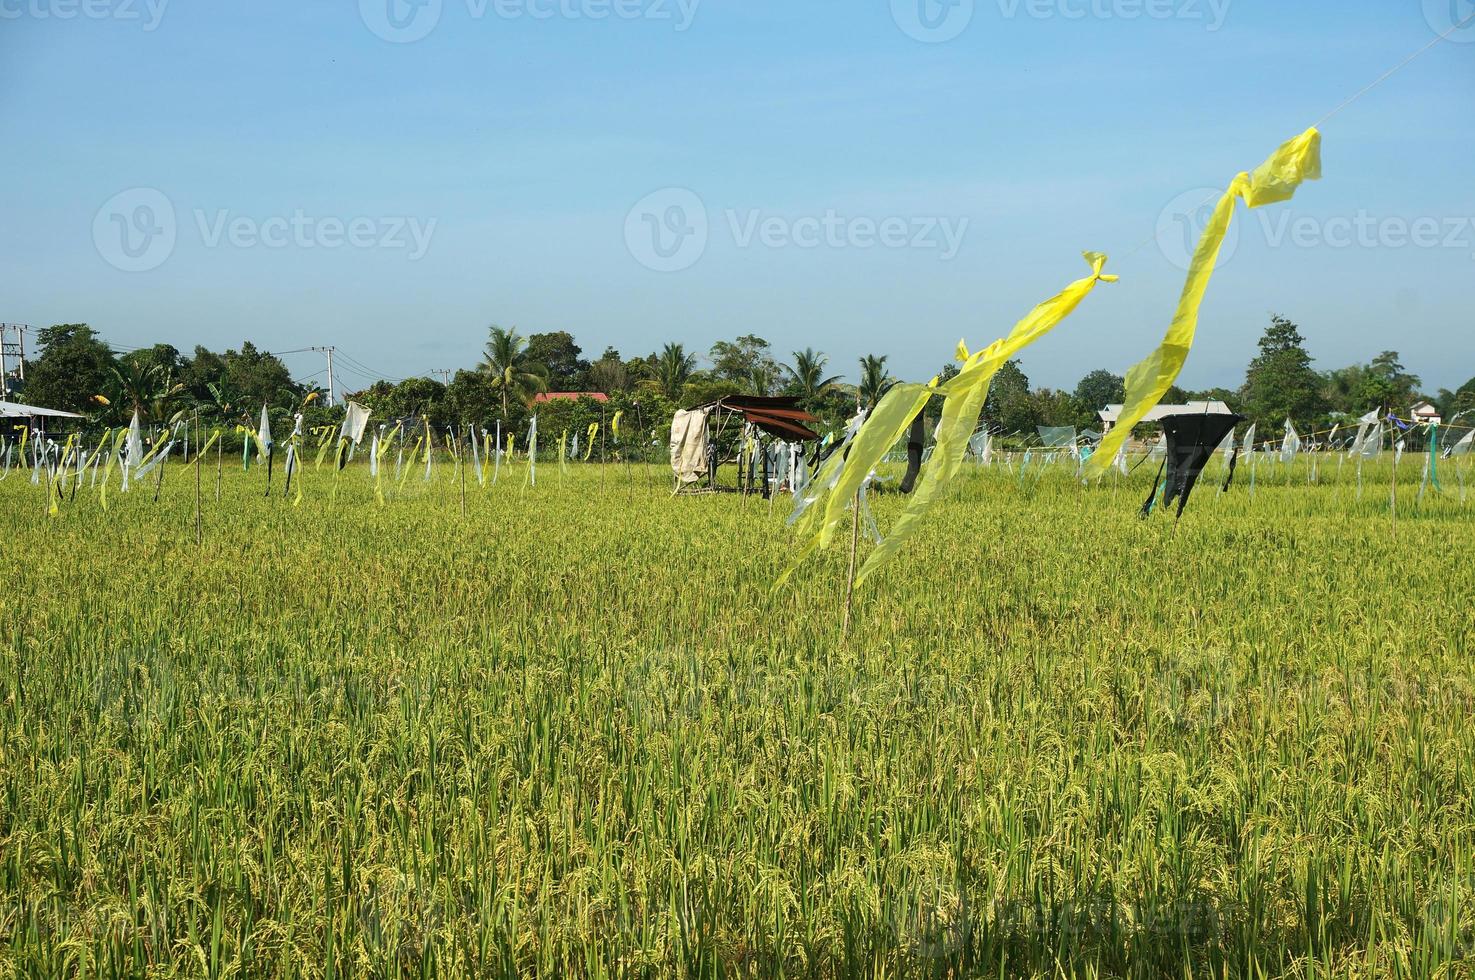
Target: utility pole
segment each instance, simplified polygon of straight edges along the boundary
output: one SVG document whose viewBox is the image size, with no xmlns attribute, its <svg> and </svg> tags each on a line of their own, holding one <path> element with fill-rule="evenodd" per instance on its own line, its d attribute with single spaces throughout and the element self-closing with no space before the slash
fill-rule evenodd
<svg viewBox="0 0 1475 980">
<path fill-rule="evenodd" d="M 333 407 L 336 403 L 333 368 L 333 354 L 337 348 L 333 346 L 315 346 L 307 349 L 325 353 L 327 360 L 327 377 L 328 405 Z"/>
<path fill-rule="evenodd" d="M 18 380 L 25 381 L 25 332 L 30 328 L 23 324 L 10 324 L 0 323 L 0 398 L 7 397 L 10 393 L 9 368 L 10 357 L 16 359 Z M 10 331 L 15 331 L 16 342 L 9 342 L 8 337 Z"/>
<path fill-rule="evenodd" d="M 452 374 L 453 372 L 449 370 L 438 369 L 429 371 L 428 373 L 433 376 L 438 376 L 442 378 L 444 384 L 448 386 L 451 382 Z"/>
</svg>

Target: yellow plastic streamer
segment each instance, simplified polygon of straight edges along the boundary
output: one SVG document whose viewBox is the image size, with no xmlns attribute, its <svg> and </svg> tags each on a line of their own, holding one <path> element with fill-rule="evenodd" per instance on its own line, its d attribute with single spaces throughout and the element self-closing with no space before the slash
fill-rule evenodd
<svg viewBox="0 0 1475 980">
<path fill-rule="evenodd" d="M 1321 179 L 1321 134 L 1315 127 L 1284 143 L 1253 173 L 1239 173 L 1219 201 L 1197 244 L 1175 315 L 1160 346 L 1128 372 L 1125 381 L 1125 399 L 1121 416 L 1084 466 L 1082 474 L 1086 479 L 1104 474 L 1137 423 L 1158 404 L 1179 375 L 1194 341 L 1200 308 L 1239 199 L 1243 199 L 1247 207 L 1254 208 L 1291 199 L 1303 181 Z"/>
<path fill-rule="evenodd" d="M 68 436 L 59 458 L 56 478 L 52 480 L 49 474 L 47 483 L 48 505 L 48 516 L 53 519 L 59 515 L 59 502 L 62 494 L 68 458 L 76 443 L 78 437 L 75 432 Z"/>
<path fill-rule="evenodd" d="M 936 377 L 928 385 L 898 384 L 889 389 L 858 430 L 847 454 L 837 451 L 813 480 L 821 490 L 797 523 L 801 534 L 811 534 L 792 566 L 779 577 L 777 584 L 783 584 L 800 562 L 819 548 L 828 547 L 865 480 L 886 454 L 907 432 L 913 421 L 934 395 L 947 399 L 937 442 L 923 481 L 891 536 L 870 556 L 858 582 L 892 557 L 913 531 L 920 518 L 935 501 L 940 488 L 957 473 L 986 397 L 991 379 L 1003 365 L 1025 347 L 1050 331 L 1074 310 L 1099 281 L 1114 282 L 1118 277 L 1104 274 L 1105 254 L 1083 252 L 1092 274 L 1070 284 L 1058 294 L 1035 307 L 1007 336 L 974 354 L 960 341 L 956 355 L 965 365 L 959 374 L 940 386 Z"/>
<path fill-rule="evenodd" d="M 99 500 L 101 507 L 105 512 L 108 508 L 106 491 L 113 468 L 123 444 L 128 435 L 128 429 L 120 427 L 114 439 L 111 453 L 107 462 L 100 488 Z"/>
<path fill-rule="evenodd" d="M 381 441 L 377 453 L 375 471 L 375 495 L 379 506 L 383 507 L 385 503 L 382 491 L 382 472 L 384 467 L 383 460 L 392 446 L 396 437 L 401 433 L 402 423 L 396 425 L 394 429 L 390 431 L 387 438 Z"/>
<path fill-rule="evenodd" d="M 198 465 L 200 461 L 219 440 L 222 434 L 222 429 L 217 427 L 213 432 L 203 447 L 198 450 L 196 454 L 196 464 Z"/>
<path fill-rule="evenodd" d="M 409 459 L 412 461 L 418 457 L 421 445 L 424 440 L 424 434 L 418 436 L 415 444 L 409 455 Z M 411 468 L 410 466 L 404 466 L 401 471 L 397 486 L 397 490 L 402 490 L 405 481 Z"/>
<path fill-rule="evenodd" d="M 620 437 L 620 423 L 624 412 L 621 410 L 615 412 L 611 420 L 610 427 L 612 436 L 617 442 Z"/>
<path fill-rule="evenodd" d="M 893 556 L 914 533 L 923 515 L 935 502 L 942 487 L 959 473 L 994 376 L 1018 352 L 1053 329 L 1076 309 L 1098 282 L 1116 282 L 1119 277 L 1102 273 L 1107 256 L 1089 252 L 1083 254 L 1093 273 L 1070 284 L 1058 294 L 1035 307 L 1007 336 L 979 352 L 970 354 L 964 341 L 959 343 L 957 355 L 964 365 L 960 373 L 941 386 L 939 393 L 946 399 L 933 452 L 907 507 L 888 536 L 868 557 L 857 577 L 857 586 Z"/>
<path fill-rule="evenodd" d="M 587 433 L 587 445 L 585 454 L 583 459 L 586 463 L 591 458 L 599 430 L 599 423 L 591 423 L 588 428 Z"/>
</svg>

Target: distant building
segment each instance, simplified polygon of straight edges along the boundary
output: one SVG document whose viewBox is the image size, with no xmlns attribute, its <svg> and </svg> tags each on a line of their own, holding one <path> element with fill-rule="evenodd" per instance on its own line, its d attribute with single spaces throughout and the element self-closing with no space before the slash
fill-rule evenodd
<svg viewBox="0 0 1475 980">
<path fill-rule="evenodd" d="M 555 401 L 568 400 L 576 400 L 582 398 L 589 398 L 601 403 L 605 403 L 609 401 L 608 395 L 602 392 L 548 392 L 537 394 L 534 399 L 534 404 L 543 404 Z"/>
<path fill-rule="evenodd" d="M 1439 425 L 1443 422 L 1441 414 L 1438 408 L 1427 401 L 1423 401 L 1414 405 L 1410 411 L 1411 419 L 1415 424 L 1430 425 Z"/>
<path fill-rule="evenodd" d="M 1149 411 L 1141 421 L 1146 422 L 1156 422 L 1173 415 L 1194 414 L 1233 414 L 1232 410 L 1223 401 L 1192 401 L 1185 404 L 1159 404 Z M 1107 433 L 1116 425 L 1124 408 L 1123 404 L 1109 404 L 1097 414 Z"/>
</svg>

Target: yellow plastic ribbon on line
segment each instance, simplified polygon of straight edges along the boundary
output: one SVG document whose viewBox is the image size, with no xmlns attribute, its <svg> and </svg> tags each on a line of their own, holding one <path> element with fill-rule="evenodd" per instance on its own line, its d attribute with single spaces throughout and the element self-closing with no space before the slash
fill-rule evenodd
<svg viewBox="0 0 1475 980">
<path fill-rule="evenodd" d="M 104 512 L 108 509 L 107 498 L 107 487 L 114 465 L 117 460 L 121 448 L 129 433 L 127 428 L 120 427 L 114 439 L 112 449 L 105 468 L 100 488 L 99 501 Z"/>
<path fill-rule="evenodd" d="M 620 423 L 624 412 L 620 410 L 615 412 L 611 420 L 610 427 L 612 436 L 617 442 L 620 437 Z"/>
<path fill-rule="evenodd" d="M 1254 173 L 1239 173 L 1220 199 L 1197 244 L 1175 315 L 1160 346 L 1126 375 L 1124 405 L 1118 421 L 1104 437 L 1082 470 L 1082 477 L 1089 478 L 1104 474 L 1137 424 L 1160 402 L 1183 368 L 1195 337 L 1200 307 L 1233 216 L 1237 200 L 1242 198 L 1249 209 L 1292 199 L 1302 181 L 1321 179 L 1320 134 L 1314 127 L 1281 145 Z"/>
<path fill-rule="evenodd" d="M 1118 277 L 1101 272 L 1108 257 L 1098 252 L 1082 253 L 1092 270 L 1090 275 L 1069 284 L 1059 293 L 1035 307 L 1005 338 L 974 354 L 961 341 L 956 352 L 964 365 L 959 374 L 939 386 L 937 377 L 927 384 L 898 384 L 889 389 L 862 424 L 847 452 L 836 451 L 813 480 L 824 500 L 812 500 L 798 522 L 800 532 L 812 535 L 793 564 L 776 582 L 782 585 L 796 566 L 817 549 L 828 546 L 865 481 L 887 453 L 905 435 L 916 417 L 934 395 L 947 399 L 934 451 L 921 483 L 893 532 L 869 557 L 856 584 L 890 558 L 914 531 L 917 522 L 934 501 L 942 485 L 957 474 L 988 393 L 990 382 L 999 369 L 1025 347 L 1044 336 L 1075 310 L 1098 282 L 1115 282 Z"/>
<path fill-rule="evenodd" d="M 1084 253 L 1093 275 L 1070 284 L 1060 293 L 1036 307 L 1003 339 L 972 355 L 961 340 L 957 352 L 964 365 L 960 373 L 940 387 L 945 400 L 933 452 L 905 511 L 879 546 L 870 554 L 857 576 L 857 586 L 895 554 L 916 529 L 923 515 L 935 502 L 942 486 L 957 475 L 966 457 L 967 448 L 987 398 L 993 376 L 1020 350 L 1046 334 L 1073 312 L 1098 282 L 1115 283 L 1119 277 L 1101 272 L 1108 257 L 1099 253 Z"/>
<path fill-rule="evenodd" d="M 599 423 L 591 423 L 588 428 L 587 433 L 587 446 L 583 459 L 586 463 L 591 457 L 600 428 Z"/>
</svg>

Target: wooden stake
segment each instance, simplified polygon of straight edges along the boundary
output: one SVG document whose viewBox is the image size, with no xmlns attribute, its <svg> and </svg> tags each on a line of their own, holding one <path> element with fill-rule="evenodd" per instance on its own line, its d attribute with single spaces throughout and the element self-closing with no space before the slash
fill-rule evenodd
<svg viewBox="0 0 1475 980">
<path fill-rule="evenodd" d="M 852 508 L 852 529 L 842 623 L 842 639 L 848 637 L 852 608 L 854 584 L 856 571 L 859 530 L 859 513 L 863 489 L 857 491 Z"/>
<path fill-rule="evenodd" d="M 467 515 L 465 483 L 465 467 L 463 455 L 460 450 L 459 439 L 458 437 L 458 456 L 457 461 L 460 474 L 460 488 L 461 514 L 464 519 Z"/>
<path fill-rule="evenodd" d="M 200 454 L 197 452 L 194 462 L 195 478 L 195 526 L 198 548 L 202 543 L 201 491 Z"/>
<path fill-rule="evenodd" d="M 1394 456 L 1390 496 L 1390 511 L 1393 537 L 1396 541 L 1397 521 L 1397 475 L 1399 459 L 1395 435 Z"/>
<path fill-rule="evenodd" d="M 158 474 L 155 491 L 153 497 L 153 502 L 157 503 L 163 480 L 165 467 L 167 462 L 167 453 L 163 453 L 157 461 Z"/>
</svg>

